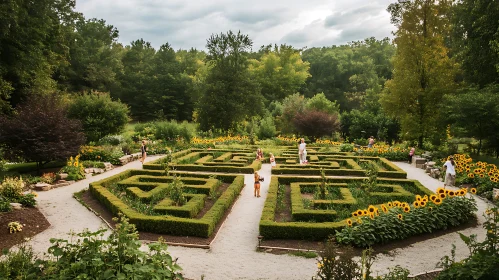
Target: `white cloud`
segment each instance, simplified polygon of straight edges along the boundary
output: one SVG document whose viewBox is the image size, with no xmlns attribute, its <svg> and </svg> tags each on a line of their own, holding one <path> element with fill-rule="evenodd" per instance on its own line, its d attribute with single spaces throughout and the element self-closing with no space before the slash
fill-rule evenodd
<svg viewBox="0 0 499 280">
<path fill-rule="evenodd" d="M 141 38 L 150 42 L 156 48 L 167 42 L 175 49 L 188 49 L 192 47 L 204 50 L 208 37 L 214 33 L 240 30 L 254 41 L 253 48 L 257 49 L 263 45 L 284 43 L 297 47 L 318 47 L 335 44 L 342 44 L 355 40 L 361 40 L 373 36 L 379 39 L 391 36 L 390 32 L 394 29 L 389 20 L 389 15 L 386 8 L 393 0 L 311 0 L 307 1 L 289 0 L 270 1 L 256 0 L 251 1 L 219 0 L 200 1 L 186 0 L 105 0 L 78 0 L 76 9 L 84 14 L 86 18 L 95 18 L 102 19 L 118 28 L 120 35 L 119 41 L 125 44 Z"/>
</svg>

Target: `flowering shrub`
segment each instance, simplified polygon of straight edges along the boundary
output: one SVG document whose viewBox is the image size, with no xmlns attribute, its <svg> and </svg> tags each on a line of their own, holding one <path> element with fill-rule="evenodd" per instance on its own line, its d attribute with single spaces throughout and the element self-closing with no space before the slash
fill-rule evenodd
<svg viewBox="0 0 499 280">
<path fill-rule="evenodd" d="M 2 196 L 9 199 L 16 199 L 20 196 L 21 196 L 25 185 L 23 180 L 21 179 L 23 178 L 15 178 L 5 177 L 3 181 L 0 186 L 0 196 Z"/>
<path fill-rule="evenodd" d="M 198 145 L 206 145 L 227 144 L 249 144 L 250 140 L 248 136 L 234 136 L 228 135 L 230 136 L 223 136 L 215 138 L 203 138 L 193 137 L 190 142 L 191 144 Z"/>
<path fill-rule="evenodd" d="M 484 196 L 489 199 L 492 199 L 492 188 L 499 188 L 499 170 L 495 164 L 488 164 L 485 162 L 478 161 L 473 163 L 473 159 L 467 155 L 461 154 L 453 154 L 455 165 L 456 173 L 456 183 L 471 184 L 477 188 L 477 194 Z M 442 159 L 443 163 L 448 159 Z"/>
<path fill-rule="evenodd" d="M 315 143 L 316 145 L 321 146 L 339 146 L 343 144 L 340 142 L 329 140 L 326 139 L 326 140 L 317 139 Z"/>
<path fill-rule="evenodd" d="M 68 175 L 68 180 L 80 180 L 86 177 L 85 176 L 84 168 L 83 164 L 79 162 L 80 156 L 81 155 L 77 155 L 73 160 L 73 156 L 67 161 L 67 165 L 62 168 L 60 172 L 61 173 L 67 173 Z"/>
<path fill-rule="evenodd" d="M 285 137 L 280 135 L 275 138 L 276 145 L 298 145 L 299 142 L 301 138 L 296 138 L 293 134 L 293 137 Z"/>
<path fill-rule="evenodd" d="M 8 225 L 9 233 L 12 233 L 21 232 L 23 228 L 23 225 L 16 221 L 14 222 L 10 222 Z"/>
<path fill-rule="evenodd" d="M 55 173 L 51 172 L 49 173 L 44 173 L 41 177 L 41 181 L 45 183 L 50 184 L 54 183 L 56 179 L 56 177 Z"/>
<path fill-rule="evenodd" d="M 372 148 L 362 147 L 353 149 L 355 155 L 362 156 L 384 157 L 390 160 L 401 161 L 406 161 L 408 157 L 409 151 L 407 148 L 395 147 L 392 146 L 375 144 Z"/>
<path fill-rule="evenodd" d="M 120 164 L 119 158 L 123 156 L 124 154 L 121 148 L 113 146 L 83 146 L 80 151 L 81 160 L 89 160 L 94 161 L 109 162 L 115 165 Z"/>
<path fill-rule="evenodd" d="M 406 202 L 393 201 L 377 206 L 371 205 L 366 209 L 359 209 L 352 213 L 353 219 L 346 219 L 346 227 L 336 233 L 336 238 L 339 243 L 345 244 L 349 244 L 360 247 L 365 247 L 380 243 L 385 243 L 389 241 L 404 239 L 410 236 L 435 231 L 433 230 L 445 229 L 451 226 L 456 226 L 466 221 L 475 216 L 476 206 L 474 199 L 464 197 L 467 192 L 465 188 L 458 191 L 452 191 L 439 188 L 435 195 L 421 197 L 417 195 L 415 200 L 411 206 Z"/>
</svg>

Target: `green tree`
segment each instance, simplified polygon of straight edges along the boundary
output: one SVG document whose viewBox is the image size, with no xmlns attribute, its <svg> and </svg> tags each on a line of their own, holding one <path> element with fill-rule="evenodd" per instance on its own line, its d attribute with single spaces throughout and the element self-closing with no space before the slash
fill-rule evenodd
<svg viewBox="0 0 499 280">
<path fill-rule="evenodd" d="M 438 126 L 443 97 L 455 87 L 454 78 L 456 71 L 456 65 L 448 55 L 448 50 L 444 43 L 444 39 L 448 37 L 450 25 L 448 14 L 451 1 L 414 0 L 391 4 L 388 9 L 392 15 L 392 21 L 397 27 L 395 42 L 397 46 L 396 54 L 393 60 L 394 66 L 393 79 L 386 82 L 381 101 L 384 110 L 390 115 L 400 120 L 403 135 L 407 134 L 409 139 L 417 139 L 420 147 L 422 147 L 424 139 L 443 132 L 443 128 Z"/>
<path fill-rule="evenodd" d="M 283 100 L 282 109 L 282 114 L 277 118 L 280 125 L 279 130 L 284 134 L 297 132 L 294 126 L 293 121 L 296 115 L 301 113 L 305 110 L 306 100 L 304 96 L 299 94 L 298 92 L 287 97 Z"/>
<path fill-rule="evenodd" d="M 9 111 L 24 99 L 33 94 L 52 92 L 56 85 L 52 77 L 55 69 L 67 63 L 68 38 L 67 34 L 73 30 L 73 21 L 77 17 L 77 13 L 73 11 L 75 4 L 75 0 L 44 0 L 34 1 L 11 0 L 0 2 L 0 107 L 4 112 Z"/>
<path fill-rule="evenodd" d="M 263 110 L 263 105 L 262 98 L 258 84 L 251 78 L 248 69 L 248 52 L 252 45 L 252 42 L 249 37 L 238 32 L 237 34 L 230 31 L 225 34 L 224 33 L 213 35 L 208 39 L 206 46 L 208 50 L 207 61 L 209 65 L 209 72 L 205 82 L 203 94 L 198 104 L 200 128 L 203 130 L 208 130 L 213 128 L 227 130 L 234 128 L 237 123 L 259 113 Z"/>
<path fill-rule="evenodd" d="M 497 85 L 487 87 L 483 89 L 475 88 L 464 89 L 461 93 L 454 96 L 447 96 L 446 100 L 447 108 L 447 122 L 455 126 L 455 130 L 460 131 L 456 128 L 461 128 L 462 136 L 469 137 L 473 137 L 479 140 L 478 153 L 479 155 L 482 148 L 482 144 L 483 140 L 488 140 L 494 149 L 497 157 L 499 154 L 499 148 L 497 139 L 499 139 L 499 88 Z"/>
<path fill-rule="evenodd" d="M 452 39 L 454 50 L 457 56 L 462 63 L 462 68 L 464 71 L 464 78 L 468 83 L 478 84 L 481 88 L 491 83 L 499 83 L 499 2 L 486 0 L 462 0 L 457 2 L 453 10 L 453 34 Z"/>
<path fill-rule="evenodd" d="M 309 67 L 309 62 L 303 62 L 300 55 L 300 51 L 286 45 L 281 45 L 279 48 L 276 44 L 273 51 L 266 51 L 259 60 L 255 59 L 250 59 L 250 70 L 260 83 L 262 95 L 269 101 L 281 100 L 290 95 L 297 92 L 304 85 L 306 80 L 310 75 L 308 71 Z"/>
<path fill-rule="evenodd" d="M 335 103 L 337 102 L 335 101 L 331 101 L 327 99 L 324 93 L 318 93 L 308 100 L 305 107 L 308 110 L 313 110 L 323 112 L 331 115 L 335 115 L 339 114 L 339 105 Z"/>
<path fill-rule="evenodd" d="M 129 120 L 128 118 L 129 110 L 127 106 L 119 101 L 113 101 L 108 93 L 101 93 L 95 92 L 93 93 L 80 95 L 74 98 L 71 103 L 68 110 L 68 117 L 74 119 L 81 121 L 88 142 L 89 141 L 97 141 L 106 135 L 117 134 L 122 132 Z"/>
</svg>

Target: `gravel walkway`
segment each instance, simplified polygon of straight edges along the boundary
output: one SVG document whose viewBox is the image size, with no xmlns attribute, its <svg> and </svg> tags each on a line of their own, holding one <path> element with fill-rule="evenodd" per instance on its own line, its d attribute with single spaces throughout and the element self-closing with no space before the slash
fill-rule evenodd
<svg viewBox="0 0 499 280">
<path fill-rule="evenodd" d="M 310 279 L 316 272 L 316 260 L 286 255 L 276 255 L 256 252 L 259 221 L 267 194 L 271 173 L 270 164 L 264 164 L 259 172 L 265 179 L 261 186 L 261 198 L 253 197 L 253 174 L 245 175 L 245 186 L 213 243 L 210 250 L 170 246 L 169 251 L 183 268 L 185 277 L 193 279 L 258 279 Z M 132 168 L 141 168 L 140 162 L 136 161 L 100 175 L 94 176 L 66 187 L 39 193 L 38 206 L 51 224 L 47 230 L 34 237 L 30 243 L 36 252 L 46 252 L 50 245 L 49 238 L 67 238 L 69 231 L 79 232 L 86 228 L 94 231 L 105 226 L 100 219 L 72 198 L 73 193 L 88 187 L 89 183 L 102 179 Z M 414 274 L 434 270 L 437 263 L 443 255 L 450 255 L 451 244 L 455 243 L 457 247 L 456 252 L 457 260 L 467 256 L 467 248 L 455 232 L 414 244 L 406 248 L 392 250 L 389 255 L 380 253 L 373 267 L 378 274 L 385 274 L 389 268 L 398 265 L 407 268 Z M 422 170 L 405 163 L 394 163 L 406 171 L 409 179 L 416 179 L 433 191 L 444 183 L 430 177 Z M 479 224 L 476 228 L 471 228 L 461 231 L 466 235 L 477 234 L 480 241 L 484 236 L 484 231 Z M 487 207 L 487 203 L 477 198 L 479 223 L 483 222 L 482 214 Z M 149 157 L 147 161 L 155 160 L 159 157 Z"/>
</svg>

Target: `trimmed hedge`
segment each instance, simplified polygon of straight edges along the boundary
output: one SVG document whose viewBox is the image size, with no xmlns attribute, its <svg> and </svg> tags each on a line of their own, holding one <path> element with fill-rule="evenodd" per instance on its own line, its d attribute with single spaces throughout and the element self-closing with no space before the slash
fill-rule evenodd
<svg viewBox="0 0 499 280">
<path fill-rule="evenodd" d="M 142 214 L 131 208 L 109 191 L 106 187 L 134 175 L 137 170 L 129 170 L 97 182 L 90 183 L 90 193 L 97 199 L 115 215 L 121 212 L 130 219 L 130 223 L 135 224 L 138 230 L 184 236 L 189 236 L 208 237 L 212 234 L 215 227 L 225 213 L 225 212 L 234 201 L 244 186 L 244 176 L 231 176 L 232 182 L 225 192 L 220 196 L 208 212 L 200 219 L 196 219 L 168 216 L 150 216 Z M 207 174 L 203 178 L 210 178 Z M 227 180 L 228 176 L 222 176 Z"/>
<path fill-rule="evenodd" d="M 205 205 L 205 200 L 206 194 L 185 194 L 185 197 L 189 200 L 185 204 L 180 207 L 176 206 L 172 206 L 173 202 L 169 199 L 165 199 L 156 205 L 153 209 L 159 213 L 171 215 L 176 217 L 193 218 L 198 215 L 198 214 Z"/>
</svg>

